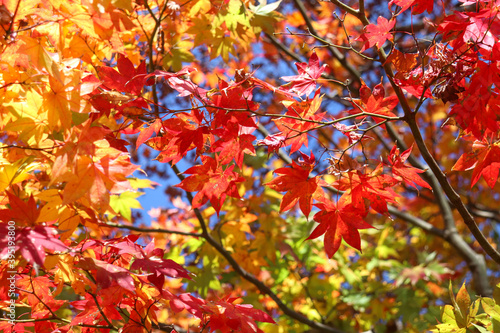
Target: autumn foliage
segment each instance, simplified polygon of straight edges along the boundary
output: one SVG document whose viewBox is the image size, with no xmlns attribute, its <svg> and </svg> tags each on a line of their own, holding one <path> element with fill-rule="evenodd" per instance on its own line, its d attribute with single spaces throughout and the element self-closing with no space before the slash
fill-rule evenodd
<svg viewBox="0 0 500 333">
<path fill-rule="evenodd" d="M 500 7 L 495 1 L 371 0 L 352 1 L 154 0 L 0 0 L 0 303 L 2 332 L 245 332 L 498 332 L 500 323 L 500 258 L 498 250 L 500 214 Z"/>
</svg>

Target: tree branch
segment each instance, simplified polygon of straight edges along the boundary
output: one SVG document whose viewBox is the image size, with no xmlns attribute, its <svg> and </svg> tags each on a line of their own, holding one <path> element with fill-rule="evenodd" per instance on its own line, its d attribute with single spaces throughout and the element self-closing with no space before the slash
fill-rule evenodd
<svg viewBox="0 0 500 333">
<path fill-rule="evenodd" d="M 340 51 L 333 47 L 328 43 L 323 42 L 323 45 L 327 46 L 333 57 L 337 59 L 344 68 L 351 74 L 355 81 L 359 84 L 361 83 L 360 79 L 361 75 L 352 65 L 348 63 L 344 55 Z M 318 34 L 312 24 L 311 20 L 308 15 L 303 3 L 301 0 L 294 0 L 294 2 L 301 14 L 305 21 L 308 28 L 309 32 L 317 36 Z"/>
<path fill-rule="evenodd" d="M 455 219 L 449 202 L 434 173 L 429 170 L 427 165 L 425 165 L 413 156 L 411 154 L 408 160 L 411 165 L 420 169 L 426 170 L 423 174 L 423 178 L 428 182 L 432 189 L 444 221 L 445 227 L 440 236 L 449 242 L 462 257 L 466 262 L 474 277 L 474 286 L 477 293 L 483 296 L 492 296 L 492 289 L 486 273 L 486 263 L 483 256 L 476 253 L 457 231 Z M 390 123 L 386 127 L 388 135 L 396 142 L 400 150 L 404 150 L 408 149 L 403 140 L 397 133 Z"/>
<path fill-rule="evenodd" d="M 144 228 L 135 226 L 123 225 L 112 223 L 105 223 L 100 225 L 101 226 L 111 228 L 127 229 L 130 230 L 145 233 L 159 233 L 174 234 L 186 236 L 199 237 L 204 236 L 200 233 L 183 232 L 183 231 L 172 230 L 160 228 Z"/>
<path fill-rule="evenodd" d="M 253 275 L 241 267 L 228 251 L 210 235 L 207 225 L 199 209 L 195 208 L 194 210 L 195 214 L 199 221 L 202 229 L 202 234 L 206 241 L 226 259 L 236 273 L 246 280 L 253 284 L 263 294 L 270 296 L 283 313 L 296 320 L 307 325 L 312 328 L 319 329 L 323 332 L 340 333 L 344 333 L 343 331 L 323 324 L 309 319 L 302 314 L 290 308 L 284 303 L 281 300 L 271 289 Z M 183 176 L 175 165 L 171 166 L 175 173 L 181 181 L 185 178 Z M 189 201 L 192 203 L 193 199 L 191 192 L 186 192 Z"/>
<path fill-rule="evenodd" d="M 408 124 L 419 149 L 424 159 L 439 183 L 442 189 L 453 205 L 458 211 L 462 217 L 465 223 L 480 245 L 485 251 L 496 263 L 500 264 L 500 253 L 493 248 L 477 225 L 474 219 L 457 193 L 449 183 L 446 176 L 442 171 L 437 162 L 429 151 L 422 136 L 416 120 L 416 115 L 412 110 L 401 88 L 393 80 L 394 74 L 390 64 L 386 62 L 387 56 L 385 52 L 382 48 L 378 48 L 379 57 L 383 65 L 384 70 L 400 102 L 405 115 L 405 120 Z M 371 24 L 365 14 L 360 12 L 357 16 L 365 26 Z"/>
</svg>

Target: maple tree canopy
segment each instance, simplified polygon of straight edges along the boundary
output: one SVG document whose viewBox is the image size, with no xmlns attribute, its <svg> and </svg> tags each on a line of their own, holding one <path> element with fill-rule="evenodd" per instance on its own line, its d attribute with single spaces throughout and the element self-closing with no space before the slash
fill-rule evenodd
<svg viewBox="0 0 500 333">
<path fill-rule="evenodd" d="M 500 332 L 500 182 L 500 7 L 498 1 L 370 0 L 285 1 L 247 0 L 0 0 L 0 332 L 124 333 L 169 332 L 324 332 L 339 333 L 362 332 Z"/>
</svg>

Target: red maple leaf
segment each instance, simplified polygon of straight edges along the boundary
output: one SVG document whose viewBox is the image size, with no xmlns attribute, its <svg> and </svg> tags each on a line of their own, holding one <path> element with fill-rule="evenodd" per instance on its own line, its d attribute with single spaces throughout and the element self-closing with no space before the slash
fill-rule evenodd
<svg viewBox="0 0 500 333">
<path fill-rule="evenodd" d="M 301 153 L 305 161 L 299 165 L 293 160 L 291 168 L 286 167 L 275 170 L 274 173 L 281 175 L 265 185 L 272 189 L 283 192 L 287 192 L 282 199 L 280 206 L 280 212 L 286 211 L 292 208 L 298 202 L 301 210 L 305 216 L 309 215 L 314 200 L 321 202 L 325 201 L 324 192 L 321 186 L 326 186 L 327 184 L 317 176 L 309 179 L 309 175 L 313 168 L 315 159 L 312 153 L 310 157 Z"/>
<path fill-rule="evenodd" d="M 382 83 L 376 85 L 372 91 L 370 88 L 363 84 L 360 89 L 360 100 L 354 100 L 351 102 L 355 108 L 367 113 L 379 114 L 384 116 L 391 117 L 397 117 L 392 111 L 399 103 L 397 96 L 393 95 L 385 97 L 385 90 Z M 377 123 L 379 123 L 385 119 L 373 116 L 373 120 Z M 357 110 L 352 110 L 351 112 L 357 112 Z"/>
<path fill-rule="evenodd" d="M 246 90 L 240 85 L 229 85 L 225 80 L 219 80 L 219 87 L 218 92 L 210 97 L 208 104 L 215 107 L 208 107 L 207 110 L 215 117 L 211 124 L 213 129 L 214 129 L 226 126 L 230 122 L 235 122 L 242 126 L 257 128 L 254 115 L 250 111 L 254 112 L 258 110 L 259 104 L 251 100 L 251 95 L 247 94 L 248 90 Z M 239 110 L 236 112 L 227 112 L 232 110 Z"/>
<path fill-rule="evenodd" d="M 15 195 L 9 192 L 6 192 L 9 199 L 9 203 L 10 209 L 4 209 L 0 210 L 0 220 L 8 221 L 12 220 L 16 222 L 18 226 L 30 226 L 35 225 L 39 216 L 40 212 L 33 196 L 29 196 L 28 202 L 25 202 L 21 199 Z"/>
<path fill-rule="evenodd" d="M 452 15 L 447 16 L 444 20 L 438 27 L 438 31 L 443 34 L 443 38 L 449 40 L 451 36 L 453 39 L 452 44 L 455 49 L 457 49 L 470 41 L 474 42 L 479 47 L 489 52 L 490 52 L 497 42 L 497 33 L 499 29 L 499 24 L 491 15 L 492 11 L 489 9 L 482 9 L 478 13 L 468 12 L 463 13 L 457 12 Z"/>
<path fill-rule="evenodd" d="M 151 273 L 148 277 L 148 280 L 154 284 L 159 290 L 163 289 L 164 276 L 175 277 L 173 278 L 181 277 L 190 279 L 187 271 L 183 267 L 172 260 L 163 258 L 165 252 L 163 249 L 155 248 L 155 243 L 153 239 L 145 248 L 142 254 L 141 253 L 142 258 L 139 257 L 135 259 L 130 268 L 130 270 L 140 270 Z"/>
<path fill-rule="evenodd" d="M 434 0 L 414 0 L 413 6 L 412 9 L 412 14 L 420 14 L 426 11 L 430 14 L 431 14 L 433 10 Z"/>
<path fill-rule="evenodd" d="M 498 143 L 491 145 L 484 142 L 476 141 L 473 146 L 473 150 L 462 155 L 453 167 L 452 170 L 463 171 L 474 169 L 471 182 L 471 187 L 473 187 L 482 176 L 488 185 L 492 188 L 496 185 L 498 179 L 500 166 L 500 144 Z"/>
<path fill-rule="evenodd" d="M 238 298 L 227 297 L 215 302 L 209 302 L 203 307 L 207 315 L 206 321 L 211 332 L 218 330 L 223 333 L 241 332 L 244 333 L 255 333 L 260 331 L 255 321 L 275 323 L 273 319 L 268 314 L 261 310 L 255 309 L 249 304 L 233 304 Z"/>
<path fill-rule="evenodd" d="M 486 86 L 481 86 L 476 89 L 470 87 L 466 90 L 464 98 L 460 100 L 460 102 L 452 106 L 449 115 L 454 117 L 458 124 L 466 134 L 470 133 L 480 140 L 485 137 L 490 133 L 496 133 L 500 127 L 498 121 L 494 121 L 500 116 L 500 108 L 498 105 L 500 101 L 495 95 L 490 93 L 490 88 Z M 469 92 L 475 92 L 472 94 Z"/>
<path fill-rule="evenodd" d="M 215 142 L 211 150 L 215 152 L 220 152 L 220 164 L 228 164 L 234 159 L 237 165 L 242 169 L 244 155 L 255 155 L 255 149 L 252 143 L 256 138 L 253 134 L 255 127 L 244 127 L 234 122 L 230 122 L 223 128 L 213 131 L 214 134 L 218 135 L 221 139 Z"/>
<path fill-rule="evenodd" d="M 175 164 L 179 161 L 191 150 L 196 148 L 198 153 L 203 152 L 206 135 L 210 132 L 208 126 L 201 126 L 203 120 L 203 116 L 199 111 L 195 110 L 189 113 L 178 113 L 175 118 L 171 118 L 164 121 L 161 127 L 164 131 L 161 137 L 156 137 L 151 139 L 146 142 L 147 145 L 161 152 L 157 158 L 158 161 L 165 163 L 171 162 Z"/>
<path fill-rule="evenodd" d="M 319 224 L 307 239 L 314 239 L 324 234 L 324 243 L 326 254 L 331 258 L 338 250 L 343 239 L 351 246 L 361 251 L 361 242 L 358 230 L 372 228 L 374 227 L 364 221 L 357 208 L 353 207 L 349 202 L 348 195 L 344 194 L 339 200 L 337 204 L 330 201 L 314 205 L 322 210 L 315 214 L 313 218 Z"/>
<path fill-rule="evenodd" d="M 138 149 L 140 145 L 141 145 L 147 140 L 154 134 L 158 134 L 159 130 L 161 129 L 162 123 L 161 119 L 157 118 L 154 122 L 145 129 L 141 131 L 137 139 L 136 145 L 136 149 Z"/>
<path fill-rule="evenodd" d="M 379 16 L 377 20 L 377 24 L 370 24 L 365 27 L 365 33 L 364 33 L 356 39 L 364 42 L 363 46 L 360 52 L 363 52 L 368 49 L 374 46 L 378 48 L 382 47 L 385 42 L 393 39 L 393 35 L 390 31 L 395 25 L 396 21 L 392 19 L 389 22 L 385 17 Z"/>
<path fill-rule="evenodd" d="M 308 96 L 316 87 L 316 81 L 320 78 L 326 67 L 326 64 L 320 67 L 319 62 L 319 58 L 314 51 L 309 60 L 309 63 L 295 63 L 299 74 L 294 76 L 286 76 L 281 78 L 285 81 L 292 82 L 280 88 L 284 90 L 288 89 L 289 90 L 295 92 L 300 96 L 304 95 Z"/>
<path fill-rule="evenodd" d="M 392 173 L 395 178 L 404 182 L 416 188 L 415 184 L 432 190 L 429 184 L 420 178 L 418 174 L 426 171 L 420 170 L 405 163 L 408 157 L 410 156 L 413 146 L 412 146 L 400 154 L 399 150 L 396 145 L 391 149 L 390 155 L 388 157 L 389 162 L 392 167 Z"/>
<path fill-rule="evenodd" d="M 75 316 L 71 322 L 71 325 L 77 326 L 86 325 L 94 326 L 95 325 L 108 325 L 103 315 L 104 314 L 108 320 L 123 320 L 120 314 L 115 307 L 113 303 L 116 299 L 116 297 L 97 297 L 98 305 L 91 294 L 87 293 L 85 295 L 85 299 L 71 302 L 71 306 L 80 312 Z M 94 330 L 84 332 L 95 332 Z"/>
<path fill-rule="evenodd" d="M 33 263 L 43 267 L 46 255 L 44 251 L 66 251 L 69 249 L 55 236 L 58 234 L 55 228 L 38 225 L 31 228 L 29 227 L 20 228 L 16 227 L 15 236 L 15 250 L 20 252 L 24 259 L 31 263 Z M 0 247 L 2 250 L 0 253 L 0 257 L 2 257 L 8 252 L 8 227 L 6 223 L 0 223 Z"/>
<path fill-rule="evenodd" d="M 54 313 L 50 311 L 57 311 L 60 307 L 66 303 L 67 301 L 55 299 L 53 289 L 56 285 L 47 275 L 34 277 L 26 275 L 21 275 L 20 278 L 16 279 L 16 285 L 20 290 L 27 291 L 25 300 L 31 307 L 31 318 L 34 319 L 48 318 Z"/>
<path fill-rule="evenodd" d="M 131 291 L 135 290 L 134 280 L 130 271 L 123 267 L 112 264 L 102 260 L 98 260 L 93 258 L 84 258 L 79 261 L 77 266 L 86 270 L 96 270 L 96 282 L 100 288 L 104 289 L 108 288 L 112 286 L 114 282 L 118 285 L 124 289 Z"/>
<path fill-rule="evenodd" d="M 325 113 L 315 113 L 318 111 L 321 104 L 322 98 L 317 91 L 313 99 L 301 102 L 295 101 L 289 105 L 285 115 L 294 117 L 296 118 L 291 118 L 285 117 L 273 120 L 278 128 L 286 138 L 285 142 L 286 146 L 291 145 L 290 153 L 293 153 L 297 151 L 304 145 L 308 148 L 308 133 L 318 126 L 318 122 L 322 120 Z"/>
<path fill-rule="evenodd" d="M 33 322 L 20 322 L 22 323 L 17 322 L 13 325 L 8 321 L 0 321 L 0 331 L 6 333 L 28 333 L 33 332 L 33 328 L 34 324 Z M 41 324 L 47 325 L 47 324 L 46 320 Z M 37 332 L 39 331 L 34 330 Z"/>
<path fill-rule="evenodd" d="M 387 213 L 387 203 L 395 203 L 395 199 L 398 195 L 391 188 L 400 182 L 391 176 L 382 174 L 383 170 L 382 164 L 379 164 L 375 170 L 370 173 L 366 174 L 358 170 L 349 171 L 348 174 L 332 184 L 336 188 L 343 191 L 347 191 L 350 196 L 351 203 L 355 208 L 359 210 L 361 215 L 366 215 L 369 206 L 379 213 L 383 214 Z"/>
<path fill-rule="evenodd" d="M 394 78 L 394 82 L 405 91 L 410 94 L 420 99 L 422 95 L 427 98 L 433 98 L 431 91 L 422 77 L 421 68 L 417 68 L 408 74 L 411 74 L 406 76 L 406 77 L 397 73 L 396 77 Z"/>
<path fill-rule="evenodd" d="M 281 147 L 285 145 L 285 141 L 286 137 L 280 132 L 275 134 L 269 135 L 264 139 L 262 140 L 258 140 L 256 143 L 257 146 L 264 146 L 264 145 L 268 147 L 268 154 L 270 154 L 274 152 L 277 152 Z"/>
<path fill-rule="evenodd" d="M 433 9 L 434 1 L 432 0 L 391 0 L 388 5 L 390 10 L 390 6 L 394 4 L 400 7 L 402 7 L 400 11 L 399 10 L 398 15 L 405 11 L 409 8 L 412 7 L 412 14 L 420 14 L 426 11 L 430 14 L 431 13 Z"/>
<path fill-rule="evenodd" d="M 217 154 L 215 159 L 204 154 L 201 158 L 203 164 L 194 166 L 185 171 L 184 173 L 193 175 L 184 179 L 181 183 L 175 186 L 181 188 L 189 192 L 193 192 L 198 191 L 193 200 L 193 208 L 197 208 L 209 201 L 218 214 L 227 196 L 238 198 L 240 197 L 237 190 L 236 184 L 245 180 L 233 171 L 234 165 L 229 166 L 224 170 L 218 160 Z"/>
<path fill-rule="evenodd" d="M 163 296 L 170 300 L 170 306 L 175 313 L 185 310 L 202 320 L 202 324 L 206 324 L 210 332 L 217 330 L 224 333 L 240 332 L 249 333 L 261 332 L 254 321 L 274 323 L 274 319 L 262 310 L 254 309 L 252 305 L 246 304 L 233 304 L 239 298 L 226 297 L 217 301 L 208 301 L 196 297 L 190 294 L 183 294 L 176 296 L 164 288 Z"/>
<path fill-rule="evenodd" d="M 126 92 L 136 96 L 140 95 L 146 82 L 145 78 L 147 73 L 146 68 L 146 63 L 143 61 L 136 69 L 133 64 L 128 58 L 120 54 L 118 56 L 117 65 L 119 72 L 112 68 L 104 66 L 96 69 L 105 88 L 109 90 L 115 90 L 121 92 Z"/>
<path fill-rule="evenodd" d="M 170 300 L 170 306 L 172 310 L 176 313 L 183 311 L 185 309 L 190 313 L 199 318 L 203 318 L 203 311 L 202 306 L 207 302 L 204 300 L 196 297 L 190 294 L 186 293 L 178 295 L 174 295 L 169 291 L 167 289 L 163 289 L 162 295 L 166 298 Z"/>
</svg>

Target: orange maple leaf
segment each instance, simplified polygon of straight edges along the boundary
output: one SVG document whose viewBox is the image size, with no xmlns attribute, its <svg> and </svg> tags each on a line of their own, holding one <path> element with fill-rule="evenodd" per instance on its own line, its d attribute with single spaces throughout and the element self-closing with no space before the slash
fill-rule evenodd
<svg viewBox="0 0 500 333">
<path fill-rule="evenodd" d="M 316 113 L 321 105 L 322 98 L 319 94 L 319 89 L 312 100 L 308 100 L 305 102 L 299 102 L 295 101 L 289 105 L 286 114 L 287 116 L 291 116 L 296 118 L 290 118 L 288 117 L 275 120 L 276 125 L 286 138 L 285 143 L 287 145 L 291 145 L 291 154 L 299 150 L 304 145 L 308 148 L 308 132 L 319 126 L 318 122 L 322 120 L 325 113 Z"/>
<path fill-rule="evenodd" d="M 304 215 L 308 216 L 311 210 L 313 199 L 321 202 L 325 201 L 324 192 L 321 186 L 328 186 L 325 182 L 317 176 L 309 179 L 309 174 L 313 168 L 315 159 L 313 154 L 309 157 L 303 153 L 304 161 L 300 165 L 293 161 L 291 168 L 285 167 L 273 171 L 280 176 L 265 185 L 277 191 L 286 192 L 280 204 L 280 212 L 286 211 L 292 208 L 298 201 L 301 210 Z"/>
<path fill-rule="evenodd" d="M 399 101 L 396 95 L 385 97 L 385 90 L 382 83 L 376 85 L 372 91 L 370 88 L 363 84 L 360 89 L 360 100 L 352 100 L 351 102 L 355 108 L 364 112 L 382 115 L 388 117 L 396 117 L 396 115 L 391 111 L 398 105 Z M 377 123 L 381 122 L 385 119 L 373 116 L 373 120 Z M 357 112 L 357 110 L 353 110 L 350 112 Z M 361 105 L 357 104 L 361 102 Z"/>
</svg>

